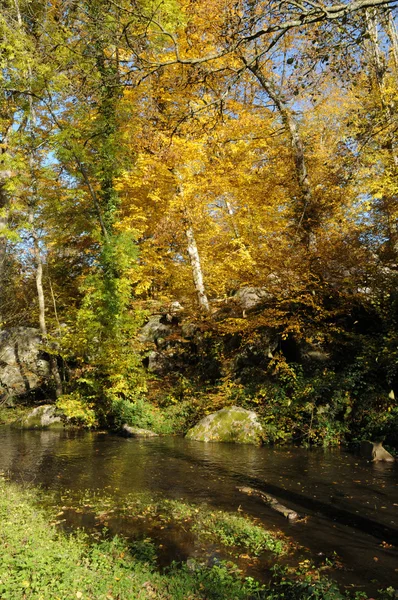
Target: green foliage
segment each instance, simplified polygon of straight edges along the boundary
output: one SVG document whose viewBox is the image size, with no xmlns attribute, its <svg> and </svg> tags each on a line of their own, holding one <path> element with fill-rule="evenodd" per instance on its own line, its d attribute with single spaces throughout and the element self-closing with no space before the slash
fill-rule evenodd
<svg viewBox="0 0 398 600">
<path fill-rule="evenodd" d="M 336 585 L 328 581 L 317 581 L 319 582 L 303 581 L 294 582 L 287 580 L 273 584 L 272 590 L 268 590 L 265 596 L 266 600 L 279 600 L 282 598 L 285 600 L 343 600 L 344 597 Z"/>
<path fill-rule="evenodd" d="M 88 398 L 80 395 L 78 391 L 75 391 L 69 394 L 65 394 L 58 398 L 56 405 L 63 413 L 72 425 L 90 428 L 97 426 L 98 422 L 95 410 L 95 402 L 90 402 Z"/>
<path fill-rule="evenodd" d="M 145 519 L 150 522 L 164 525 L 170 524 L 174 527 L 181 526 L 185 531 L 189 530 L 194 535 L 199 538 L 215 540 L 221 545 L 231 549 L 237 555 L 243 550 L 255 557 L 266 550 L 276 556 L 288 555 L 289 550 L 289 542 L 280 532 L 273 532 L 266 529 L 250 517 L 244 514 L 237 514 L 214 509 L 202 504 L 193 504 L 178 500 L 165 498 L 159 495 L 139 494 L 130 494 L 124 499 L 116 504 L 114 500 L 105 496 L 96 498 L 87 493 L 84 498 L 78 500 L 79 506 L 87 504 L 100 513 L 107 512 L 111 504 L 113 513 L 128 519 Z M 65 495 L 62 500 L 67 500 Z"/>
<path fill-rule="evenodd" d="M 248 519 L 242 516 L 226 513 L 219 511 L 212 512 L 206 511 L 198 520 L 193 529 L 205 536 L 217 539 L 223 546 L 239 546 L 253 554 L 257 555 L 266 550 L 278 554 L 282 554 L 286 553 L 286 542 L 278 538 L 270 532 L 266 531 L 263 527 L 256 525 Z"/>
<path fill-rule="evenodd" d="M 125 236 L 117 236 L 104 246 L 103 266 L 98 266 L 96 270 L 86 278 L 80 289 L 83 298 L 81 306 L 77 312 L 75 322 L 63 337 L 63 350 L 66 356 L 79 361 L 74 383 L 77 387 L 79 396 L 86 399 L 94 409 L 99 419 L 105 421 L 114 408 L 116 419 L 124 412 L 131 410 L 146 389 L 145 377 L 137 340 L 137 332 L 144 319 L 144 313 L 131 307 L 132 286 L 128 271 L 133 267 L 132 261 L 137 255 L 135 245 Z"/>
<path fill-rule="evenodd" d="M 54 515 L 38 507 L 39 495 L 33 490 L 22 490 L 0 478 L 0 595 L 5 600 L 45 600 L 49 597 L 64 600 L 75 598 L 79 600 L 106 600 L 111 597 L 126 600 L 134 598 L 168 600 L 257 600 L 341 600 L 352 597 L 348 592 L 344 594 L 307 559 L 292 567 L 273 567 L 268 584 L 261 584 L 251 577 L 243 578 L 241 572 L 233 562 L 220 561 L 212 566 L 206 566 L 197 561 L 190 560 L 188 564 L 172 565 L 166 570 L 158 569 L 156 544 L 148 537 L 128 543 L 119 537 L 111 539 L 94 539 L 80 531 L 68 536 L 57 529 Z M 125 515 L 140 515 L 146 518 L 156 517 L 163 523 L 178 520 L 185 527 L 190 527 L 200 536 L 209 536 L 228 546 L 238 546 L 256 554 L 266 549 L 276 554 L 285 552 L 285 546 L 270 545 L 271 537 L 278 538 L 272 533 L 265 540 L 261 528 L 245 517 L 185 504 L 178 501 L 131 496 L 124 507 Z M 391 587 L 380 592 L 380 600 L 393 599 L 395 591 Z M 87 494 L 81 501 L 85 504 L 94 500 Z M 106 509 L 115 508 L 112 503 L 102 500 Z M 356 593 L 356 600 L 364 599 L 364 594 Z"/>
<path fill-rule="evenodd" d="M 149 429 L 153 428 L 156 421 L 155 408 L 147 402 L 142 397 L 138 397 L 134 402 L 124 398 L 117 398 L 112 402 L 111 411 L 114 420 L 114 424 L 117 429 L 120 429 L 125 423 L 131 426 Z"/>
<path fill-rule="evenodd" d="M 195 410 L 191 402 L 187 401 L 161 408 L 151 403 L 142 396 L 138 396 L 135 400 L 130 400 L 123 398 L 118 398 L 113 400 L 109 413 L 109 419 L 113 424 L 116 429 L 120 429 L 123 424 L 143 428 L 150 429 L 159 434 L 167 435 L 185 432 L 192 420 L 195 419 Z"/>
<path fill-rule="evenodd" d="M 0 403 L 0 425 L 7 425 L 15 423 L 24 419 L 31 411 L 31 407 L 23 406 L 20 405 L 14 406 L 7 405 Z M 10 401 L 6 401 L 9 403 Z"/>
<path fill-rule="evenodd" d="M 152 567 L 156 566 L 157 554 L 157 548 L 154 542 L 150 538 L 146 538 L 141 540 L 134 540 L 129 543 L 129 551 L 135 560 L 145 564 Z"/>
</svg>

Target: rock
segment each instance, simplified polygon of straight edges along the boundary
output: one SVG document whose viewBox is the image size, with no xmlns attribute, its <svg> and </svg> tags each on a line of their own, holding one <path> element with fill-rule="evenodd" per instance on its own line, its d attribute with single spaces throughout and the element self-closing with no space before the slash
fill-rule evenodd
<svg viewBox="0 0 398 600">
<path fill-rule="evenodd" d="M 58 429 L 63 427 L 63 423 L 60 412 L 52 405 L 42 405 L 35 408 L 20 422 L 20 426 L 24 429 Z"/>
<path fill-rule="evenodd" d="M 42 340 L 39 332 L 36 328 L 22 327 L 16 327 L 0 331 L 0 399 L 9 400 L 16 396 L 22 396 L 36 391 L 46 384 L 50 373 L 50 367 L 49 363 L 45 358 L 45 354 L 41 348 Z"/>
<path fill-rule="evenodd" d="M 171 371 L 175 369 L 173 358 L 174 358 L 172 354 L 167 354 L 160 352 L 153 351 L 148 354 L 147 360 L 145 364 L 149 371 L 159 376 L 165 375 Z"/>
<path fill-rule="evenodd" d="M 240 307 L 244 312 L 255 308 L 262 303 L 267 301 L 273 298 L 272 294 L 264 288 L 254 287 L 245 287 L 240 289 L 234 294 L 233 299 Z"/>
<path fill-rule="evenodd" d="M 133 427 L 126 424 L 125 423 L 122 427 L 122 433 L 125 437 L 142 438 L 158 437 L 158 434 L 152 431 L 136 427 Z"/>
<path fill-rule="evenodd" d="M 230 442 L 246 444 L 261 444 L 264 439 L 264 432 L 255 412 L 244 409 L 240 407 L 233 406 L 231 407 L 226 407 L 205 417 L 185 435 L 187 439 L 208 442 Z"/>
<path fill-rule="evenodd" d="M 373 442 L 365 440 L 361 442 L 360 449 L 360 455 L 370 461 L 375 462 L 394 462 L 395 460 L 393 456 L 387 451 L 383 447 L 381 442 Z"/>
<path fill-rule="evenodd" d="M 171 324 L 163 322 L 165 319 L 163 315 L 153 315 L 141 330 L 140 337 L 140 341 L 147 343 L 153 343 L 157 346 L 161 346 L 163 341 L 171 332 L 172 328 Z"/>
<path fill-rule="evenodd" d="M 183 323 L 181 327 L 181 333 L 183 337 L 188 339 L 194 337 L 196 333 L 197 333 L 201 330 L 200 329 L 197 324 L 189 322 L 185 323 Z"/>
</svg>

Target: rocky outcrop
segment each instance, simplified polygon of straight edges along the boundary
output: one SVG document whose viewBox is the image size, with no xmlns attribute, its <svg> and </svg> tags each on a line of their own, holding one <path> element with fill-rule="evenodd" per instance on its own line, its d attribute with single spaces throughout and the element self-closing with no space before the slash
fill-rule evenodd
<svg viewBox="0 0 398 600">
<path fill-rule="evenodd" d="M 158 434 L 152 431 L 148 430 L 142 428 L 134 427 L 124 424 L 122 427 L 121 433 L 126 437 L 141 438 L 147 438 L 158 437 Z"/>
<path fill-rule="evenodd" d="M 381 442 L 373 442 L 365 440 L 361 442 L 360 449 L 360 455 L 368 460 L 372 462 L 394 462 L 394 458 L 388 451 L 384 449 Z"/>
<path fill-rule="evenodd" d="M 233 300 L 242 310 L 245 313 L 272 299 L 273 295 L 266 288 L 254 287 L 245 287 L 240 289 L 236 292 L 232 298 Z"/>
<path fill-rule="evenodd" d="M 169 372 L 173 370 L 175 365 L 173 359 L 174 358 L 173 354 L 170 355 L 163 352 L 152 351 L 149 354 L 145 363 L 149 371 L 159 376 L 165 375 Z"/>
<path fill-rule="evenodd" d="M 63 427 L 62 413 L 52 405 L 42 405 L 33 409 L 19 424 L 24 429 L 58 429 Z"/>
<path fill-rule="evenodd" d="M 46 385 L 50 372 L 50 366 L 45 354 L 41 348 L 42 340 L 38 330 L 30 327 L 16 327 L 0 331 L 0 399 L 11 402 L 14 397 L 29 395 Z"/>
<path fill-rule="evenodd" d="M 140 336 L 140 341 L 144 343 L 154 343 L 157 347 L 162 346 L 163 341 L 171 332 L 172 327 L 170 323 L 166 319 L 164 315 L 153 315 L 144 326 L 141 331 Z"/>
<path fill-rule="evenodd" d="M 264 432 L 262 427 L 255 412 L 235 406 L 224 408 L 205 417 L 185 435 L 187 439 L 208 442 L 229 442 L 245 444 L 261 444 L 264 440 Z"/>
</svg>

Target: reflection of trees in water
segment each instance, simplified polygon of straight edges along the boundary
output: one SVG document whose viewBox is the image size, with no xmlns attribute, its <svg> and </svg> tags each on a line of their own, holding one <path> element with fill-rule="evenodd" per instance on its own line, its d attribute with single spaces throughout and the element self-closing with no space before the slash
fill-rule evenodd
<svg viewBox="0 0 398 600">
<path fill-rule="evenodd" d="M 228 444 L 207 444 L 175 438 L 159 438 L 152 440 L 128 440 L 107 434 L 51 431 L 22 431 L 6 429 L 0 433 L 0 469 L 11 473 L 15 478 L 59 489 L 70 488 L 77 491 L 87 489 L 105 489 L 105 493 L 118 496 L 137 491 L 160 492 L 170 497 L 180 497 L 235 508 L 243 500 L 236 491 L 236 485 L 249 485 L 276 496 L 283 502 L 296 502 L 310 509 L 312 500 L 326 515 L 329 505 L 333 510 L 357 514 L 391 527 L 394 492 L 394 475 L 397 465 L 370 465 L 351 454 L 318 450 L 308 451 L 297 448 L 272 449 Z"/>
<path fill-rule="evenodd" d="M 27 431 L 6 429 L 3 434 L 0 440 L 1 453 L 0 456 L 0 467 L 3 471 L 8 472 L 14 477 L 25 482 L 35 482 L 39 478 L 39 473 L 42 469 L 43 465 L 50 460 L 63 432 L 39 431 Z"/>
</svg>

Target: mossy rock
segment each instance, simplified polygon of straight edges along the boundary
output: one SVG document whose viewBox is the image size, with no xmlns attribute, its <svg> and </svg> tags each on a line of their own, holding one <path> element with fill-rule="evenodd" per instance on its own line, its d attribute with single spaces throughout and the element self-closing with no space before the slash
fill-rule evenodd
<svg viewBox="0 0 398 600">
<path fill-rule="evenodd" d="M 263 443 L 264 439 L 264 432 L 262 427 L 255 412 L 244 409 L 240 407 L 233 406 L 231 407 L 226 407 L 205 417 L 185 435 L 187 439 L 206 442 L 224 442 L 246 444 L 253 444 L 257 445 Z"/>
<path fill-rule="evenodd" d="M 121 430 L 121 434 L 126 437 L 139 438 L 145 438 L 158 437 L 158 434 L 150 430 L 145 429 L 131 426 L 124 424 Z"/>
<path fill-rule="evenodd" d="M 64 425 L 61 417 L 61 413 L 52 405 L 42 405 L 35 408 L 24 418 L 20 421 L 19 425 L 24 429 L 62 429 Z"/>
</svg>

